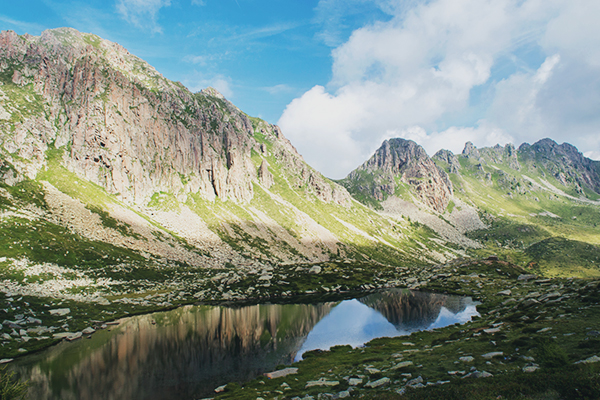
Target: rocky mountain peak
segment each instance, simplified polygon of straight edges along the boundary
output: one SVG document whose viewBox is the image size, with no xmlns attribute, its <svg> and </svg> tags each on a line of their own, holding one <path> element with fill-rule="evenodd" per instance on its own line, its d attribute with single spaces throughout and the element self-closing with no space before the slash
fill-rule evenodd
<svg viewBox="0 0 600 400">
<path fill-rule="evenodd" d="M 523 143 L 518 149 L 518 153 L 521 159 L 537 164 L 554 176 L 560 182 L 565 186 L 574 184 L 578 193 L 583 194 L 583 187 L 600 194 L 600 162 L 592 160 L 584 156 L 577 148 L 572 145 L 567 143 L 559 144 L 550 138 L 545 138 L 531 145 L 527 143 Z"/>
<path fill-rule="evenodd" d="M 445 172 L 437 167 L 422 147 L 413 141 L 399 138 L 385 140 L 381 146 L 369 160 L 348 175 L 343 182 L 350 192 L 358 192 L 367 193 L 379 202 L 391 195 L 393 196 L 401 183 L 408 184 L 414 196 L 421 202 L 437 212 L 443 212 L 447 206 L 452 195 L 452 185 Z"/>
</svg>

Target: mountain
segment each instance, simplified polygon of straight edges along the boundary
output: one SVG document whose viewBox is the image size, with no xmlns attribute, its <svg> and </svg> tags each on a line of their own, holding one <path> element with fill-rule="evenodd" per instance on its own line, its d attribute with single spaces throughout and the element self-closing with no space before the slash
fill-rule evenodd
<svg viewBox="0 0 600 400">
<path fill-rule="evenodd" d="M 430 265 L 466 255 L 463 249 L 428 240 L 434 233 L 408 221 L 394 221 L 353 199 L 344 187 L 324 177 L 307 164 L 277 126 L 247 115 L 211 87 L 193 94 L 180 83 L 168 80 L 151 66 L 116 43 L 68 28 L 44 31 L 39 37 L 0 32 L 0 211 L 2 215 L 0 234 L 0 264 L 7 294 L 107 303 L 131 294 L 166 291 L 170 296 L 127 299 L 137 305 L 157 306 L 198 299 L 250 297 L 273 292 L 289 294 L 339 286 L 334 276 L 347 276 L 355 263 L 370 262 L 373 270 L 363 281 L 348 279 L 343 284 L 351 289 L 383 281 L 381 265 L 390 273 L 400 264 L 419 266 Z M 333 262 L 322 266 L 323 274 L 308 274 L 311 264 Z M 23 285 L 20 276 L 29 277 Z"/>
<path fill-rule="evenodd" d="M 357 199 L 394 220 L 410 219 L 428 226 L 446 241 L 470 248 L 473 255 L 501 254 L 522 264 L 538 265 L 541 259 L 546 266 L 552 265 L 553 274 L 600 274 L 598 266 L 588 260 L 595 260 L 600 249 L 599 213 L 600 197 L 600 162 L 588 159 L 571 144 L 559 144 L 550 139 L 542 139 L 532 145 L 525 143 L 516 148 L 511 144 L 477 149 L 471 142 L 467 142 L 461 154 L 454 154 L 447 150 L 440 150 L 431 159 L 420 145 L 404 139 L 391 139 L 384 142 L 371 158 L 339 182 Z M 558 256 L 561 250 L 578 254 L 569 268 L 563 262 L 562 271 L 544 255 L 550 252 Z"/>
<path fill-rule="evenodd" d="M 341 182 L 349 191 L 352 195 L 358 198 L 382 201 L 391 195 L 395 195 L 407 190 L 414 194 L 417 200 L 437 212 L 444 212 L 452 196 L 452 185 L 446 173 L 435 165 L 423 148 L 412 141 L 397 138 L 385 141 L 370 159 L 349 174 L 347 178 Z M 367 200 L 367 204 L 377 204 L 372 202 Z"/>
</svg>

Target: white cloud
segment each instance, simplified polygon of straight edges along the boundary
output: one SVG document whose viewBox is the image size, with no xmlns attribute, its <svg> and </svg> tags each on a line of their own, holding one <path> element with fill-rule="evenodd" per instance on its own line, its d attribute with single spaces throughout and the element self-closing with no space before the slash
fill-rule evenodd
<svg viewBox="0 0 600 400">
<path fill-rule="evenodd" d="M 534 141 L 546 136 L 571 142 L 583 151 L 600 150 L 600 34 L 600 24 L 596 24 L 592 16 L 600 14 L 600 3 L 594 0 L 569 1 L 563 0 L 439 0 L 409 3 L 410 7 L 393 7 L 400 2 L 373 0 L 394 17 L 390 21 L 371 24 L 355 30 L 347 41 L 333 50 L 332 78 L 327 88 L 316 86 L 289 104 L 278 122 L 309 163 L 330 177 L 340 178 L 367 159 L 382 140 L 393 135 L 410 138 L 425 146 L 430 154 L 444 147 L 460 152 L 468 139 L 478 146 Z M 484 84 L 489 97 L 485 105 L 473 104 L 473 89 Z M 499 60 L 512 60 L 513 69 L 505 76 L 497 76 L 494 68 Z M 459 126 L 445 126 L 445 121 L 461 115 L 469 115 L 472 122 Z M 344 3 L 340 0 L 322 0 L 319 5 L 332 10 Z M 354 5 L 367 0 L 352 0 Z M 538 61 L 540 53 L 546 58 Z"/>
<path fill-rule="evenodd" d="M 591 159 L 596 160 L 600 160 L 600 151 L 589 151 L 584 153 L 584 156 Z"/>
<path fill-rule="evenodd" d="M 124 19 L 140 28 L 149 30 L 155 33 L 162 33 L 162 29 L 157 21 L 158 17 L 158 13 L 161 8 L 170 6 L 172 0 L 118 0 L 116 7 L 118 12 Z"/>
</svg>

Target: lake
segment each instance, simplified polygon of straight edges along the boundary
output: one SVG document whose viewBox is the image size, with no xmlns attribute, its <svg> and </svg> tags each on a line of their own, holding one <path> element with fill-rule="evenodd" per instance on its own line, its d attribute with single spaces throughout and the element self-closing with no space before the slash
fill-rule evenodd
<svg viewBox="0 0 600 400">
<path fill-rule="evenodd" d="M 247 381 L 282 364 L 290 364 L 301 359 L 304 352 L 316 349 L 327 349 L 335 345 L 349 344 L 356 347 L 378 337 L 392 337 L 469 321 L 477 314 L 476 305 L 469 297 L 452 296 L 399 289 L 391 289 L 355 298 L 336 301 L 291 304 L 223 305 L 217 306 L 191 305 L 168 311 L 120 319 L 118 325 L 97 331 L 90 337 L 71 342 L 65 341 L 44 351 L 16 360 L 10 367 L 31 381 L 30 399 L 96 400 L 131 399 L 157 400 L 170 399 L 197 399 L 213 394 L 216 387 L 232 381 Z"/>
</svg>

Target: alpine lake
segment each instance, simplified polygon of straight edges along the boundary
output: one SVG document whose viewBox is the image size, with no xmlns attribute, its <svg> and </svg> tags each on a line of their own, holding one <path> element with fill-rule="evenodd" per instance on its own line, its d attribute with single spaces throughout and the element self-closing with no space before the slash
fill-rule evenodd
<svg viewBox="0 0 600 400">
<path fill-rule="evenodd" d="M 358 348 L 375 338 L 401 336 L 469 321 L 478 314 L 475 302 L 470 297 L 422 292 L 405 289 L 389 289 L 324 301 L 311 301 L 310 296 L 295 303 L 189 305 L 168 311 L 123 318 L 75 341 L 64 341 L 48 349 L 15 360 L 11 368 L 30 381 L 29 397 L 37 399 L 143 399 L 147 400 L 170 399 L 197 399 L 214 396 L 216 387 L 232 382 L 243 383 L 274 369 L 284 368 L 302 359 L 304 353 L 320 349 L 327 350 L 335 346 L 348 345 Z"/>
</svg>

